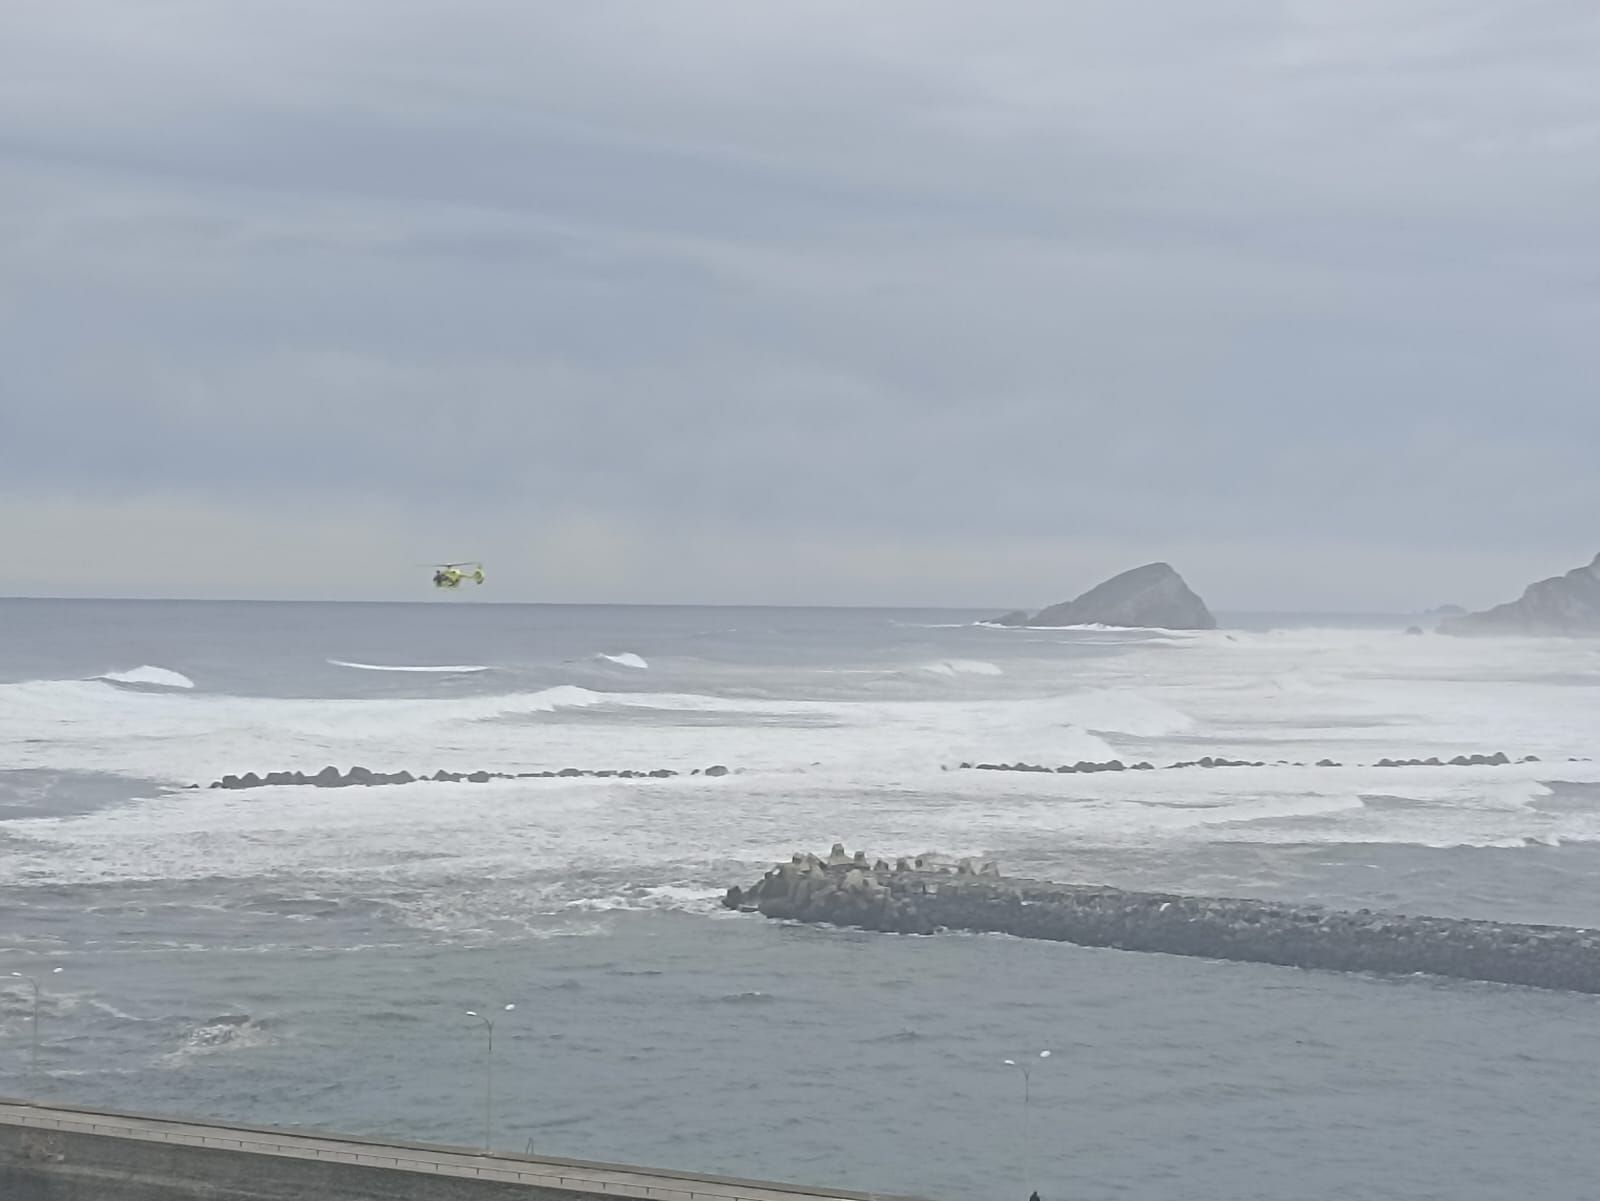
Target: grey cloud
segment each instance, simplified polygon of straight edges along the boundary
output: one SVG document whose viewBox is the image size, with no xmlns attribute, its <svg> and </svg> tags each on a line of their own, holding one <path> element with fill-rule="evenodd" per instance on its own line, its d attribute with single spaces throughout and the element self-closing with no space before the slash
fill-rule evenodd
<svg viewBox="0 0 1600 1201">
<path fill-rule="evenodd" d="M 254 538 L 276 548 L 282 501 L 360 515 L 373 545 L 403 545 L 405 528 L 486 530 L 513 555 L 519 526 L 548 522 L 621 548 L 590 581 L 600 599 L 797 599 L 794 575 L 761 545 L 815 546 L 804 600 L 1053 600 L 1032 583 L 1067 564 L 1192 552 L 1229 565 L 1208 593 L 1227 604 L 1318 605 L 1379 564 L 1410 578 L 1370 580 L 1370 604 L 1426 593 L 1434 579 L 1491 592 L 1544 555 L 1550 570 L 1593 551 L 1600 408 L 1592 403 L 1600 125 L 1597 19 L 1585 3 L 1101 5 L 829 4 L 422 4 L 74 6 L 12 14 L 0 64 L 0 495 L 77 558 L 107 554 L 101 506 L 147 504 L 175 532 L 184 503 L 226 514 L 237 530 L 186 586 L 226 592 Z M 769 577 L 735 584 L 705 570 L 711 545 L 736 546 Z M 1299 565 L 1291 587 L 1228 548 Z M 0 573 L 0 591 L 38 590 L 39 581 Z"/>
</svg>

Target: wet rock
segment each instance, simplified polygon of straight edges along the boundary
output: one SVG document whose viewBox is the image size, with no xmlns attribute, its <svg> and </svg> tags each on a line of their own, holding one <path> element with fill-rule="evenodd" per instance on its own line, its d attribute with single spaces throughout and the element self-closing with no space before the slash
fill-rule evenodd
<svg viewBox="0 0 1600 1201">
<path fill-rule="evenodd" d="M 320 787 L 336 787 L 340 784 L 342 777 L 337 767 L 330 765 L 318 772 L 312 780 L 313 785 Z"/>
<path fill-rule="evenodd" d="M 724 905 L 769 916 L 903 933 L 929 934 L 941 928 L 993 932 L 1094 946 L 1331 970 L 1445 976 L 1600 994 L 1600 931 L 1379 913 L 1364 909 L 1349 913 L 1262 901 L 1131 892 L 1105 887 L 999 879 L 996 865 L 963 860 L 956 871 L 938 870 L 924 857 L 898 860 L 894 871 L 866 870 L 836 846 L 837 865 L 829 867 L 807 854 L 771 870 L 751 889 L 729 888 Z"/>
<path fill-rule="evenodd" d="M 706 768 L 704 773 L 706 776 L 717 777 L 725 776 L 729 774 L 729 770 L 725 765 L 717 764 Z"/>
<path fill-rule="evenodd" d="M 489 781 L 490 777 L 489 773 L 483 770 L 479 770 L 471 773 L 466 776 L 467 782 L 480 783 L 485 783 Z"/>
</svg>

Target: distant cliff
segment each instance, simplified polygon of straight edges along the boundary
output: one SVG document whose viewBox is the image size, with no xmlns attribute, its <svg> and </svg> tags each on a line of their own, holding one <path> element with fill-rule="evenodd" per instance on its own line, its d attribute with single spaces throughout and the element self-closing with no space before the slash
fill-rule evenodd
<svg viewBox="0 0 1600 1201">
<path fill-rule="evenodd" d="M 1501 634 L 1567 635 L 1600 635 L 1600 554 L 1592 563 L 1559 576 L 1537 582 L 1527 588 L 1520 599 L 1483 611 L 1449 619 L 1439 625 L 1440 632 L 1454 635 Z"/>
<path fill-rule="evenodd" d="M 1060 627 L 1097 624 L 1113 626 L 1176 629 L 1215 629 L 1217 622 L 1202 600 L 1187 585 L 1181 576 L 1167 563 L 1153 563 L 1119 574 L 1071 601 L 1051 606 L 1031 617 L 1019 610 L 996 620 L 999 625 Z"/>
</svg>

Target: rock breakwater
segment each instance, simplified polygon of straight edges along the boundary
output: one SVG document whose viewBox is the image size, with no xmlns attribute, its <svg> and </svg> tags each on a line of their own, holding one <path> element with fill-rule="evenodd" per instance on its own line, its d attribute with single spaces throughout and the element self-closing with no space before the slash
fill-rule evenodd
<svg viewBox="0 0 1600 1201">
<path fill-rule="evenodd" d="M 515 773 L 481 770 L 467 772 L 439 770 L 430 774 L 405 771 L 384 773 L 356 765 L 343 773 L 332 764 L 311 775 L 301 771 L 247 772 L 242 775 L 230 774 L 210 783 L 209 788 L 233 790 L 289 785 L 302 785 L 326 788 L 407 784 L 419 782 L 486 783 L 492 780 L 578 778 L 663 779 L 683 775 L 717 777 L 729 775 L 731 770 L 720 763 L 702 769 L 694 769 L 686 773 L 664 768 L 649 770 L 619 769 L 582 769 L 570 766 L 557 770 L 528 771 Z"/>
<path fill-rule="evenodd" d="M 1114 759 L 1102 762 L 1082 761 L 1053 767 L 1021 761 L 996 763 L 963 761 L 957 767 L 962 770 L 1056 773 L 1061 774 L 1158 770 L 1148 761 L 1130 763 Z M 1527 755 L 1515 760 L 1501 751 L 1490 754 L 1458 755 L 1446 760 L 1438 757 L 1396 759 L 1385 757 L 1373 763 L 1351 765 L 1383 768 L 1429 766 L 1501 766 L 1516 763 L 1540 763 L 1539 756 Z M 1341 762 L 1326 758 L 1313 762 L 1280 760 L 1271 762 L 1238 760 L 1208 755 L 1195 760 L 1178 761 L 1165 764 L 1162 770 L 1197 768 L 1259 768 L 1271 766 L 1334 768 L 1347 766 Z M 1570 762 L 1583 761 L 1572 756 Z"/>
<path fill-rule="evenodd" d="M 991 932 L 1098 947 L 1347 972 L 1432 975 L 1600 995 L 1600 931 L 1358 910 L 1353 912 L 1255 900 L 1130 891 L 1109 887 L 1001 878 L 996 865 L 963 861 L 954 871 L 912 859 L 868 862 L 864 852 L 849 857 L 838 843 L 826 859 L 800 854 L 768 871 L 752 888 L 730 887 L 724 906 L 777 918 L 898 933 L 931 934 L 941 930 Z"/>
</svg>

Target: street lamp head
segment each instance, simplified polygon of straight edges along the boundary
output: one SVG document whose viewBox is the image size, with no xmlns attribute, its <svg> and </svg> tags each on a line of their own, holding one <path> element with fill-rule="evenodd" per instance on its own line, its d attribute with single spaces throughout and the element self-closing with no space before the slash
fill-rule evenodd
<svg viewBox="0 0 1600 1201">
<path fill-rule="evenodd" d="M 1042 1059 L 1048 1059 L 1051 1055 L 1051 1050 L 1044 1050 L 1039 1053 L 1039 1057 Z"/>
<path fill-rule="evenodd" d="M 504 1011 L 511 1011 L 515 1009 L 515 1003 L 509 1003 L 504 1006 Z"/>
<path fill-rule="evenodd" d="M 475 1011 L 469 1010 L 464 1012 L 466 1016 L 479 1017 L 480 1015 Z"/>
<path fill-rule="evenodd" d="M 52 974 L 57 974 L 62 972 L 63 968 L 58 966 L 52 969 Z"/>
<path fill-rule="evenodd" d="M 1013 1066 L 1018 1066 L 1015 1060 L 1009 1059 L 1006 1059 L 1002 1062 L 1006 1065 Z"/>
</svg>

